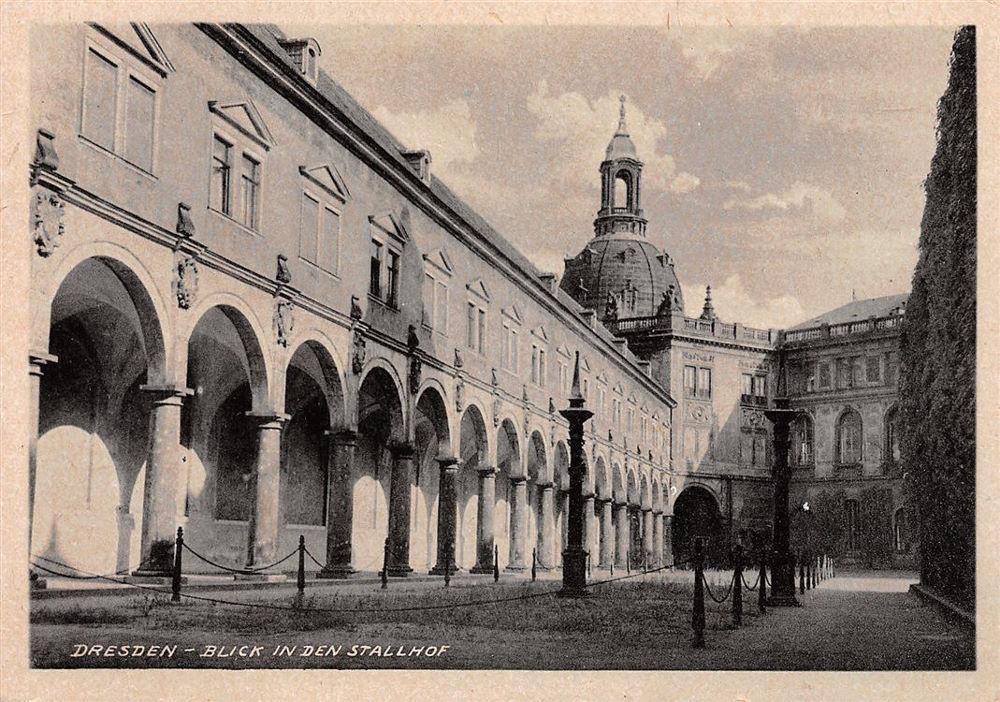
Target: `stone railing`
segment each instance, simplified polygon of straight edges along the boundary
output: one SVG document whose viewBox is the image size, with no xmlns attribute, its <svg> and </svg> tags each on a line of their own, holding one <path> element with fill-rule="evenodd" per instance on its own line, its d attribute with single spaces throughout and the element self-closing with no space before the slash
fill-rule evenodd
<svg viewBox="0 0 1000 702">
<path fill-rule="evenodd" d="M 605 322 L 611 332 L 620 335 L 648 331 L 670 331 L 717 339 L 760 344 L 772 344 L 778 341 L 779 330 L 746 327 L 738 323 L 727 323 L 716 320 L 706 320 L 698 318 L 689 318 L 675 314 L 671 316 L 634 317 Z"/>
<path fill-rule="evenodd" d="M 807 342 L 812 340 L 834 338 L 892 330 L 899 328 L 904 317 L 900 314 L 881 317 L 875 317 L 831 325 L 825 324 L 810 328 L 784 332 L 783 340 L 787 343 L 794 342 Z"/>
</svg>

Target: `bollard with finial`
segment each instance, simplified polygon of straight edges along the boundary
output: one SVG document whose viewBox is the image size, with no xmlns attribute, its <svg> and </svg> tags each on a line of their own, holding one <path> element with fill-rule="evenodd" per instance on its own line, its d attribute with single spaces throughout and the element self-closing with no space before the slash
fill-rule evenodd
<svg viewBox="0 0 1000 702">
<path fill-rule="evenodd" d="M 692 618 L 693 635 L 693 648 L 704 648 L 705 644 L 704 638 L 705 618 L 703 581 L 703 547 L 701 539 L 696 538 L 694 546 L 694 598 Z"/>
<path fill-rule="evenodd" d="M 533 547 L 532 554 L 531 577 L 531 581 L 534 582 L 536 581 L 536 569 L 537 549 Z"/>
<path fill-rule="evenodd" d="M 760 569 L 758 583 L 758 609 L 761 614 L 766 613 L 767 581 L 766 583 L 766 561 L 764 556 L 762 554 L 760 564 Z"/>
<path fill-rule="evenodd" d="M 494 583 L 498 582 L 499 578 L 499 570 L 498 551 L 498 547 L 496 544 L 494 547 L 494 567 L 493 571 Z"/>
<path fill-rule="evenodd" d="M 743 567 L 742 560 L 742 545 L 735 543 L 733 556 L 734 562 L 732 616 L 734 625 L 738 627 L 741 626 L 742 614 L 742 571 Z"/>
<path fill-rule="evenodd" d="M 297 585 L 298 594 L 300 598 L 304 595 L 305 583 L 305 540 L 304 535 L 299 535 L 298 554 Z"/>
<path fill-rule="evenodd" d="M 804 559 L 800 553 L 799 570 L 799 589 L 800 595 L 805 594 L 805 584 Z"/>
<path fill-rule="evenodd" d="M 387 537 L 384 543 L 383 566 L 381 573 L 381 589 L 387 589 L 388 579 L 388 570 L 387 572 L 389 556 L 389 538 Z"/>
<path fill-rule="evenodd" d="M 803 560 L 805 569 L 806 581 L 806 591 L 811 590 L 812 586 L 811 558 L 811 557 L 807 551 L 803 556 Z"/>
<path fill-rule="evenodd" d="M 174 564 L 172 578 L 172 589 L 171 602 L 180 602 L 182 561 L 183 539 L 183 528 L 178 526 L 175 543 Z"/>
</svg>

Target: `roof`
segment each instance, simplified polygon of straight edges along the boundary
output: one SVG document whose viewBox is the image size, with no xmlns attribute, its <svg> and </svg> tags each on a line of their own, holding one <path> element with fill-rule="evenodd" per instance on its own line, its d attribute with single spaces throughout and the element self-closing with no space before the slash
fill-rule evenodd
<svg viewBox="0 0 1000 702">
<path fill-rule="evenodd" d="M 867 319 L 871 317 L 884 317 L 890 315 L 898 308 L 904 308 L 909 294 L 897 294 L 893 295 L 854 301 L 793 326 L 787 330 L 791 331 L 815 327 L 825 324 L 833 325 L 853 321 Z"/>
</svg>

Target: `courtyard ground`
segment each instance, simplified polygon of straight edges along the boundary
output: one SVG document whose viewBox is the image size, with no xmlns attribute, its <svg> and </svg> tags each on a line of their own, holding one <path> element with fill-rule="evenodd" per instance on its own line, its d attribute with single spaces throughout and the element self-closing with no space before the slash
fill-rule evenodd
<svg viewBox="0 0 1000 702">
<path fill-rule="evenodd" d="M 814 670 L 949 670 L 974 668 L 974 641 L 969 633 L 948 623 L 937 611 L 906 591 L 914 577 L 904 573 L 844 573 L 800 597 L 803 607 L 757 612 L 755 592 L 745 593 L 743 627 L 732 626 L 730 601 L 719 605 L 706 598 L 706 649 L 691 648 L 692 574 L 688 571 L 667 571 L 593 587 L 591 597 L 577 600 L 556 597 L 559 581 L 551 577 L 534 582 L 506 577 L 497 585 L 489 578 L 459 576 L 445 589 L 441 579 L 393 580 L 384 592 L 376 582 L 309 584 L 301 612 L 282 609 L 295 605 L 294 585 L 254 590 L 187 588 L 186 593 L 201 597 L 170 605 L 168 595 L 141 591 L 126 596 L 95 593 L 33 600 L 31 610 L 31 664 L 35 667 L 378 668 L 597 670 L 601 669 Z M 110 646 L 177 646 L 172 657 L 106 655 Z M 724 592 L 729 573 L 706 573 L 716 595 Z"/>
</svg>

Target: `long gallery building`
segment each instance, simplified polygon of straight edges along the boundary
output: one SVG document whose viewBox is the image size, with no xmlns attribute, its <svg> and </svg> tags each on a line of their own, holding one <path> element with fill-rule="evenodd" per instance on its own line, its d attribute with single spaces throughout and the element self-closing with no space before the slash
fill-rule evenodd
<svg viewBox="0 0 1000 702">
<path fill-rule="evenodd" d="M 735 539 L 766 540 L 770 525 L 770 443 L 762 413 L 778 387 L 779 369 L 792 367 L 810 419 L 800 433 L 800 490 L 839 490 L 844 514 L 863 515 L 848 503 L 872 481 L 879 484 L 900 558 L 908 558 L 901 471 L 882 470 L 894 388 L 889 377 L 902 302 L 869 301 L 867 327 L 841 331 L 832 320 L 802 327 L 789 347 L 782 332 L 720 322 L 708 297 L 701 318 L 687 318 L 673 261 L 649 241 L 640 201 L 642 164 L 628 136 L 625 110 L 595 178 L 596 232 L 561 276 L 540 271 L 434 176 L 429 152 L 407 150 L 317 66 L 319 44 L 264 25 L 132 25 L 49 25 L 33 29 L 30 94 L 36 153 L 31 170 L 31 407 L 38 411 L 30 449 L 31 552 L 93 573 L 166 571 L 178 525 L 194 550 L 232 568 L 267 565 L 296 547 L 300 533 L 331 578 L 380 569 L 387 538 L 390 575 L 443 570 L 453 550 L 455 567 L 491 572 L 495 548 L 501 569 L 561 566 L 568 498 L 567 404 L 576 353 L 587 407 L 596 413 L 586 426 L 585 537 L 593 569 L 680 558 L 695 534 L 709 535 L 719 558 Z M 837 395 L 842 373 L 854 391 Z M 212 568 L 187 559 L 191 571 Z"/>
</svg>

